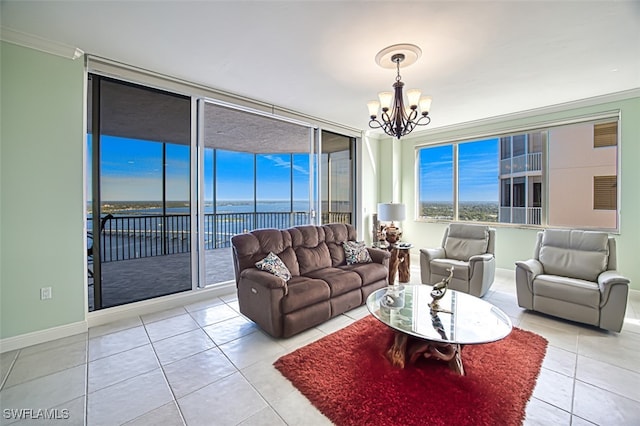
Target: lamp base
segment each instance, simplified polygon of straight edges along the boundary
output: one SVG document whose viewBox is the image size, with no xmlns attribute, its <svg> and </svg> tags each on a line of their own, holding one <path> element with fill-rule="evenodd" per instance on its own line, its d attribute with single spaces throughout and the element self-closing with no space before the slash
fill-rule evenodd
<svg viewBox="0 0 640 426">
<path fill-rule="evenodd" d="M 402 235 L 402 231 L 401 229 L 397 227 L 392 223 L 392 224 L 386 227 L 385 230 L 385 240 L 390 244 L 395 244 L 400 241 Z"/>
</svg>

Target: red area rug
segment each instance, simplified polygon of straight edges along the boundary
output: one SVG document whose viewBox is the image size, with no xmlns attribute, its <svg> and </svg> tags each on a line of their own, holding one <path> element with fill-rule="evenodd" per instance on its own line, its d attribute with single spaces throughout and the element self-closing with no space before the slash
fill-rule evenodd
<svg viewBox="0 0 640 426">
<path fill-rule="evenodd" d="M 537 334 L 516 328 L 503 340 L 489 344 L 465 346 L 461 352 L 466 375 L 460 376 L 449 370 L 446 363 L 422 359 L 404 369 L 393 368 L 384 355 L 393 338 L 393 331 L 370 315 L 345 328 L 280 358 L 273 365 L 287 378 L 327 417 L 338 425 L 520 425 L 524 419 L 526 405 L 533 391 L 546 352 L 547 340 Z"/>
</svg>

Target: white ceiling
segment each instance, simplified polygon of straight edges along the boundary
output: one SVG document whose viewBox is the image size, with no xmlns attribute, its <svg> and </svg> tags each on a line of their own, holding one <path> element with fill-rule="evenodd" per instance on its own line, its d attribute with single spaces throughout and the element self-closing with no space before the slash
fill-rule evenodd
<svg viewBox="0 0 640 426">
<path fill-rule="evenodd" d="M 1 26 L 80 48 L 85 52 L 251 98 L 355 128 L 368 129 L 366 102 L 375 98 L 378 91 L 390 90 L 396 71 L 378 67 L 373 60 L 380 49 L 396 43 L 414 43 L 424 52 L 417 63 L 401 71 L 407 88 L 419 88 L 434 98 L 431 112 L 433 128 L 578 100 L 640 87 L 640 1 L 626 1 L 270 1 L 9 1 L 1 0 Z"/>
</svg>

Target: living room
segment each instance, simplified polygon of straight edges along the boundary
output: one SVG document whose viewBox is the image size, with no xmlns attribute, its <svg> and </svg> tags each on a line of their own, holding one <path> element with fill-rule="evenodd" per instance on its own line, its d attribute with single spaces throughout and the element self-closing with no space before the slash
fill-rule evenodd
<svg viewBox="0 0 640 426">
<path fill-rule="evenodd" d="M 480 42 L 491 33 L 477 26 L 462 41 L 477 37 L 477 45 L 466 46 L 451 33 L 442 39 L 413 36 L 411 24 L 392 37 L 384 30 L 371 41 L 367 32 L 348 27 L 377 4 L 339 2 L 330 6 L 316 5 L 306 12 L 280 2 L 274 10 L 263 4 L 262 14 L 246 10 L 259 5 L 209 5 L 223 18 L 227 9 L 234 12 L 231 22 L 257 28 L 247 38 L 215 51 L 214 60 L 226 63 L 225 50 L 248 50 L 239 68 L 223 69 L 226 74 L 239 74 L 237 82 L 208 84 L 236 95 L 266 102 L 282 115 L 293 114 L 315 116 L 320 126 L 339 131 L 367 130 L 366 100 L 391 85 L 395 70 L 381 70 L 374 62 L 375 53 L 390 44 L 416 41 L 424 52 L 418 64 L 431 62 L 440 67 L 423 79 L 410 68 L 403 72 L 403 80 L 433 92 L 432 125 L 398 140 L 376 133 L 363 133 L 359 140 L 360 149 L 357 210 L 361 213 L 356 226 L 362 239 L 371 240 L 372 218 L 379 202 L 404 202 L 410 215 L 402 224 L 404 239 L 414 243 L 412 281 L 418 278 L 418 248 L 439 246 L 448 221 L 417 220 L 416 150 L 429 144 L 463 140 L 580 119 L 614 115 L 619 116 L 619 225 L 613 234 L 618 244 L 618 270 L 630 279 L 631 296 L 622 333 L 604 336 L 576 325 L 533 316 L 522 324 L 545 336 L 553 347 L 581 357 L 578 341 L 601 342 L 624 353 L 622 369 L 631 377 L 639 377 L 633 358 L 638 348 L 640 275 L 633 266 L 638 247 L 640 199 L 635 186 L 639 178 L 635 163 L 639 153 L 640 109 L 637 2 L 566 4 L 542 12 L 533 5 L 513 16 L 522 17 L 535 10 L 533 27 L 544 28 L 544 19 L 553 13 L 579 12 L 575 21 L 549 23 L 555 38 L 541 36 L 537 49 L 529 52 L 527 57 L 513 56 L 522 45 L 506 43 L 493 50 Z M 198 48 L 180 43 L 171 61 L 164 52 L 154 55 L 155 63 L 142 63 L 135 54 L 125 55 L 124 43 L 100 39 L 108 49 L 100 52 L 88 47 L 94 34 L 84 26 L 99 26 L 100 6 L 70 2 L 2 2 L 2 160 L 1 340 L 3 353 L 12 353 L 26 347 L 60 339 L 84 336 L 84 342 L 115 330 L 133 330 L 161 319 L 163 309 L 183 309 L 184 314 L 218 306 L 223 319 L 234 319 L 233 286 L 197 290 L 173 307 L 163 302 L 136 306 L 134 312 L 124 309 L 88 314 L 87 299 L 85 205 L 86 70 L 83 53 L 74 60 L 75 47 L 123 65 L 122 74 L 141 67 L 164 76 L 182 76 L 173 64 L 195 59 L 223 37 L 209 30 L 203 32 Z M 301 34 L 315 11 L 345 31 L 329 31 L 316 52 L 297 46 L 303 59 L 310 55 L 322 56 L 323 65 L 316 70 L 292 68 L 298 57 L 287 57 L 286 50 L 270 52 L 257 42 L 267 28 L 288 28 L 272 34 L 273 42 Z M 496 261 L 499 271 L 496 289 L 513 287 L 514 262 L 532 257 L 538 227 L 497 226 Z M 500 2 L 468 9 L 411 2 L 406 10 L 418 6 L 428 27 L 434 9 L 440 10 L 438 30 L 458 12 L 458 27 L 480 16 L 496 15 L 494 23 L 511 24 L 508 6 Z M 482 46 L 501 62 L 525 62 L 514 79 L 500 74 L 507 86 L 477 89 L 487 77 L 479 68 L 488 65 L 476 50 Z M 301 81 L 289 88 L 289 74 L 305 74 L 326 92 L 332 84 L 344 89 L 366 79 L 372 83 L 358 90 L 364 94 L 323 98 L 305 94 L 312 83 Z M 268 405 L 283 409 L 277 417 L 290 424 L 300 424 L 305 414 L 326 422 L 303 398 L 290 393 L 288 403 L 301 408 L 286 418 L 283 399 L 273 398 Z M 573 425 L 583 420 L 599 423 L 610 410 L 605 405 L 593 410 L 604 417 L 590 417 L 577 409 L 583 401 L 558 404 Z M 464 100 L 434 87 L 435 72 L 454 75 L 447 83 L 472 94 Z M 603 15 L 612 34 L 575 42 Z M 277 56 L 279 80 L 269 81 L 257 73 L 268 56 Z M 636 411 L 640 400 L 636 389 L 621 396 L 613 391 L 614 408 L 627 405 Z M 149 3 L 137 3 L 126 9 L 131 19 L 154 16 Z M 318 331 L 276 346 L 284 352 L 320 336 Z M 294 106 L 295 97 L 312 98 L 326 114 Z M 380 28 L 392 9 L 389 5 L 365 21 Z M 186 12 L 176 5 L 157 11 L 157 19 L 174 17 Z M 548 80 L 536 80 L 536 56 L 543 56 Z M 148 38 L 156 40 L 158 51 L 172 40 L 162 33 L 167 25 Z M 427 48 L 439 44 L 458 54 L 434 56 Z M 214 70 L 205 68 L 189 82 L 202 84 Z M 607 65 L 583 63 L 585 51 Z M 52 287 L 52 299 L 40 300 L 40 288 Z M 501 308 L 512 304 L 515 317 L 524 315 L 511 298 Z M 68 35 L 62 30 L 76 26 L 83 36 Z M 135 27 L 128 36 L 131 45 L 141 36 Z M 242 368 L 254 366 L 256 359 L 238 361 Z M 638 418 L 621 417 L 619 424 L 632 423 Z M 252 345 L 266 344 L 263 338 L 253 337 Z M 560 73 L 571 61 L 573 74 Z M 571 83 L 574 78 L 585 91 L 578 91 Z M 330 323 L 323 331 L 335 330 L 337 323 Z M 252 87 L 233 86 L 251 80 Z M 460 75 L 462 69 L 473 69 L 471 74 Z M 267 357 L 275 353 L 273 346 L 266 350 Z M 344 118 L 360 115 L 360 122 Z M 328 19 L 343 13 L 342 20 Z M 349 46 L 342 39 L 354 39 Z M 367 312 L 357 311 L 356 319 Z"/>
</svg>

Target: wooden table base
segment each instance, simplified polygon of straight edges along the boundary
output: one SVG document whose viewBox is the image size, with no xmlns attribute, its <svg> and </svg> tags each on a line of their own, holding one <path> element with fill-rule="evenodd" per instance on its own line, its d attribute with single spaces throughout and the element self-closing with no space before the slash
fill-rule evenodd
<svg viewBox="0 0 640 426">
<path fill-rule="evenodd" d="M 457 344 L 449 344 L 429 341 L 413 338 L 406 334 L 400 332 L 396 332 L 393 343 L 386 354 L 392 365 L 400 368 L 404 368 L 408 357 L 410 363 L 415 363 L 421 356 L 428 359 L 433 358 L 437 360 L 448 362 L 449 368 L 460 375 L 464 375 L 464 369 L 461 358 L 461 346 Z"/>
</svg>

